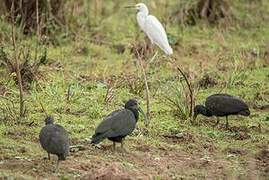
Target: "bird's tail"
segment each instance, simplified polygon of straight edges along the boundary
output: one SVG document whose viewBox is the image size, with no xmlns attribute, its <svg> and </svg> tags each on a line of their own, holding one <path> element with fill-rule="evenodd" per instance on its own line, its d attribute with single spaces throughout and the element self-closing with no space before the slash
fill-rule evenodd
<svg viewBox="0 0 269 180">
<path fill-rule="evenodd" d="M 91 139 L 91 144 L 98 144 L 106 138 L 106 135 L 104 134 L 97 133 L 93 135 Z"/>
<path fill-rule="evenodd" d="M 165 51 L 167 55 L 172 55 L 173 54 L 173 50 L 170 45 L 169 46 Z"/>
</svg>

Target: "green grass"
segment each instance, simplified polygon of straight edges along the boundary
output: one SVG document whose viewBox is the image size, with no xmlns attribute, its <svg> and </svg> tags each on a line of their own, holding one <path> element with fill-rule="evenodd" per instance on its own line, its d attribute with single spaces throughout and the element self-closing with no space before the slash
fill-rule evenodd
<svg viewBox="0 0 269 180">
<path fill-rule="evenodd" d="M 269 41 L 268 9 L 269 3 L 263 0 L 264 5 L 254 4 L 250 6 L 245 5 L 243 1 L 238 0 L 234 2 L 238 22 L 246 22 L 244 26 L 228 26 L 224 28 L 206 25 L 202 23 L 195 26 L 180 27 L 180 23 L 166 22 L 167 30 L 171 35 L 172 40 L 179 45 L 174 46 L 177 62 L 189 74 L 195 86 L 205 73 L 212 74 L 217 83 L 214 87 L 198 90 L 196 98 L 196 104 L 202 104 L 207 96 L 213 93 L 226 92 L 243 98 L 250 106 L 251 116 L 242 118 L 230 117 L 230 126 L 243 127 L 249 127 L 261 125 L 262 131 L 249 130 L 250 139 L 236 140 L 234 132 L 229 132 L 219 128 L 214 128 L 207 123 L 215 119 L 206 120 L 204 117 L 198 116 L 198 125 L 193 125 L 189 122 L 179 118 L 174 108 L 165 103 L 164 94 L 172 96 L 176 94 L 170 86 L 179 84 L 177 78 L 177 72 L 167 61 L 160 50 L 157 59 L 150 66 L 148 70 L 150 86 L 152 94 L 151 101 L 152 119 L 148 130 L 148 134 L 141 137 L 136 136 L 144 126 L 142 117 L 138 124 L 139 129 L 130 137 L 133 141 L 156 147 L 163 146 L 171 147 L 185 152 L 190 155 L 203 150 L 205 154 L 209 153 L 208 149 L 202 149 L 207 142 L 214 147 L 217 156 L 222 157 L 230 163 L 235 163 L 224 171 L 231 177 L 246 177 L 241 174 L 247 171 L 242 164 L 246 159 L 242 158 L 234 159 L 227 156 L 227 148 L 239 148 L 248 150 L 248 156 L 253 158 L 259 151 L 262 145 L 269 145 L 268 122 L 269 112 L 255 109 L 256 105 L 264 105 L 269 103 L 269 66 L 264 57 L 265 48 Z M 0 155 L 7 158 L 13 158 L 17 156 L 31 157 L 40 156 L 44 153 L 38 145 L 38 133 L 44 124 L 43 120 L 45 116 L 41 109 L 39 101 L 43 104 L 47 112 L 54 115 L 56 122 L 64 126 L 70 134 L 72 142 L 83 141 L 93 134 L 95 128 L 105 115 L 118 108 L 122 107 L 123 101 L 134 97 L 138 99 L 144 110 L 146 106 L 144 90 L 139 94 L 132 92 L 124 77 L 137 77 L 137 81 L 141 81 L 142 74 L 135 63 L 135 59 L 130 51 L 131 43 L 138 40 L 143 41 L 144 34 L 138 30 L 134 12 L 123 9 L 112 11 L 112 2 L 106 6 L 106 12 L 109 16 L 98 16 L 98 22 L 93 22 L 92 27 L 83 28 L 81 24 L 87 23 L 87 18 L 77 16 L 75 21 L 79 22 L 81 26 L 71 26 L 71 31 L 76 33 L 75 37 L 65 38 L 58 37 L 59 46 L 47 45 L 49 63 L 41 67 L 38 82 L 33 83 L 30 90 L 25 91 L 27 117 L 20 121 L 8 119 L 7 112 L 0 111 Z M 7 74 L 2 65 L 0 75 L 1 94 L 12 100 L 16 108 L 18 108 L 18 90 L 13 78 Z M 0 21 L 0 44 L 7 52 L 12 53 L 10 38 L 10 28 L 5 21 Z M 172 145 L 160 135 L 174 135 L 179 133 L 187 133 L 193 136 L 194 142 L 185 142 Z M 115 77 L 113 94 L 114 98 L 108 104 L 104 103 L 108 82 Z M 154 7 L 154 2 L 151 2 L 151 10 L 163 21 L 172 14 Z M 19 45 L 27 44 L 32 50 L 35 46 L 36 37 L 22 36 Z M 203 178 L 208 176 L 205 169 L 200 171 L 192 167 L 189 177 Z M 122 55 L 116 52 L 115 45 L 123 45 L 126 49 Z M 95 33 L 100 35 L 102 43 L 96 43 L 92 37 Z M 12 105 L 0 97 L 0 103 L 2 107 Z M 66 93 L 70 85 L 72 94 L 68 103 Z M 133 164 L 127 161 L 122 164 L 127 169 L 132 168 Z M 168 7 L 174 8 L 176 2 L 172 1 Z M 21 148 L 26 148 L 26 153 L 19 152 Z M 5 176 L 7 172 L 1 172 L 0 176 Z M 34 121 L 32 127 L 27 125 Z M 222 119 L 221 124 L 226 120 Z M 264 17 L 259 16 L 264 13 Z M 103 162 L 108 157 L 104 157 Z"/>
</svg>

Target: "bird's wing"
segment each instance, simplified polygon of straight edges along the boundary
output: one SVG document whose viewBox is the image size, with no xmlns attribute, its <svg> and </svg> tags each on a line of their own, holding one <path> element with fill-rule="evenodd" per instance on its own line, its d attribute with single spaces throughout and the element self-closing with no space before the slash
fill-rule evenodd
<svg viewBox="0 0 269 180">
<path fill-rule="evenodd" d="M 229 114 L 237 113 L 241 111 L 248 110 L 248 108 L 247 104 L 240 99 L 232 96 L 230 95 L 225 95 L 227 94 L 220 96 L 216 96 L 208 97 L 205 104 L 207 108 L 216 114 L 222 115 Z"/>
<path fill-rule="evenodd" d="M 236 98 L 233 96 L 228 94 L 222 93 L 217 93 L 219 94 L 214 94 L 208 97 L 209 100 L 211 97 L 219 96 L 220 98 L 221 96 L 224 97 L 222 96 L 227 97 L 231 97 Z"/>
<path fill-rule="evenodd" d="M 106 117 L 97 128 L 95 133 L 106 133 L 106 136 L 109 137 L 114 137 L 127 135 L 133 131 L 135 127 L 136 122 L 133 113 L 129 110 L 124 109 L 122 110 L 115 111 Z"/>
<path fill-rule="evenodd" d="M 59 128 L 55 128 L 55 136 L 52 136 L 51 141 L 50 139 L 51 143 L 52 148 L 51 146 L 51 148 L 55 150 L 54 151 L 58 152 L 58 154 L 62 154 L 67 155 L 69 154 L 69 140 L 67 132 L 63 129 Z"/>
<path fill-rule="evenodd" d="M 113 119 L 118 116 L 118 114 L 123 110 L 117 110 L 115 111 L 114 111 L 105 117 L 103 120 L 98 126 L 95 131 L 96 135 L 98 133 L 103 133 L 109 130 L 110 130 L 111 127 L 113 122 L 115 121 Z"/>
<path fill-rule="evenodd" d="M 172 54 L 172 49 L 169 44 L 168 41 L 167 36 L 165 30 L 162 25 L 157 18 L 151 15 L 148 15 L 145 22 L 145 32 L 152 42 L 157 44 L 166 54 Z"/>
<path fill-rule="evenodd" d="M 112 132 L 111 137 L 124 136 L 125 136 L 131 133 L 135 128 L 136 122 L 134 114 L 129 110 L 125 109 L 125 110 L 121 112 L 118 116 L 114 118 L 116 119 L 112 125 L 112 129 L 113 133 Z"/>
</svg>

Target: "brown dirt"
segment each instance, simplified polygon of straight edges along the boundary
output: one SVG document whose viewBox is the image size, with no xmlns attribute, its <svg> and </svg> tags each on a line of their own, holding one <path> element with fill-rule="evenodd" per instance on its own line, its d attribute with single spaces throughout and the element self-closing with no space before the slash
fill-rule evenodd
<svg viewBox="0 0 269 180">
<path fill-rule="evenodd" d="M 6 172 L 17 178 L 22 179 L 36 178 L 40 179 L 44 178 L 55 179 L 66 177 L 67 178 L 89 179 L 114 180 L 151 179 L 157 178 L 166 179 L 186 179 L 184 178 L 197 179 L 203 178 L 210 179 L 228 179 L 233 177 L 228 173 L 233 166 L 232 162 L 226 159 L 224 155 L 214 149 L 210 150 L 212 147 L 212 141 L 201 145 L 201 151 L 187 152 L 179 149 L 178 144 L 196 141 L 196 138 L 189 134 L 185 134 L 184 138 L 174 137 L 163 137 L 169 141 L 173 141 L 173 143 L 158 145 L 148 145 L 136 139 L 129 138 L 126 142 L 125 150 L 121 150 L 119 146 L 114 153 L 110 142 L 106 142 L 99 148 L 94 147 L 85 142 L 76 141 L 72 143 L 80 144 L 78 151 L 72 151 L 67 160 L 60 163 L 59 169 L 59 173 L 52 173 L 57 159 L 54 155 L 50 161 L 44 160 L 42 155 L 37 155 L 29 157 L 22 154 L 21 157 L 7 157 L 0 160 L 0 171 Z M 263 167 L 263 172 L 267 172 L 265 165 L 268 166 L 269 162 L 269 151 L 263 151 L 254 158 L 249 158 L 245 165 L 255 166 L 255 173 L 259 178 L 259 167 Z M 228 149 L 227 153 L 232 154 L 247 156 L 248 152 L 242 149 Z M 250 162 L 255 162 L 255 158 L 260 162 L 255 165 Z"/>
<path fill-rule="evenodd" d="M 163 135 L 164 138 L 166 138 L 167 142 L 175 143 L 188 142 L 195 142 L 194 136 L 192 134 L 188 133 L 179 133 L 181 134 L 171 135 Z"/>
<path fill-rule="evenodd" d="M 261 167 L 262 167 L 264 174 L 265 177 L 269 177 L 269 149 L 262 149 L 261 151 L 257 153 L 256 158 L 258 160 L 257 164 Z"/>
<path fill-rule="evenodd" d="M 228 153 L 231 154 L 243 156 L 243 155 L 247 155 L 248 151 L 246 149 L 236 148 L 229 147 L 227 150 Z"/>
</svg>

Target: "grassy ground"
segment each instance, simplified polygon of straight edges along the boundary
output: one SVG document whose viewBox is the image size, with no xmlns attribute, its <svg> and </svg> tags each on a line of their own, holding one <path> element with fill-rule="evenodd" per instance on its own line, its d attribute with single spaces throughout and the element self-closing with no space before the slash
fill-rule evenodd
<svg viewBox="0 0 269 180">
<path fill-rule="evenodd" d="M 175 52 L 176 63 L 183 68 L 196 88 L 196 104 L 202 104 L 207 96 L 213 93 L 224 92 L 241 97 L 250 105 L 251 115 L 247 117 L 230 117 L 230 130 L 224 130 L 224 118 L 217 128 L 212 127 L 216 119 L 199 116 L 195 125 L 182 118 L 187 112 L 179 113 L 178 109 L 170 105 L 166 96 L 176 99 L 179 103 L 182 98 L 176 88 L 181 92 L 185 91 L 182 87 L 176 69 L 155 46 L 154 50 L 159 51 L 156 60 L 147 65 L 151 94 L 152 121 L 148 129 L 144 126 L 142 116 L 134 133 L 126 139 L 125 146 L 127 152 L 118 151 L 111 152 L 111 142 L 105 141 L 100 149 L 89 146 L 88 141 L 95 128 L 105 115 L 122 106 L 124 100 L 135 97 L 140 101 L 141 106 L 145 109 L 145 97 L 142 74 L 131 50 L 134 43 L 144 43 L 144 34 L 138 30 L 134 12 L 120 8 L 113 12 L 112 3 L 106 6 L 106 15 L 97 15 L 97 18 L 92 17 L 91 28 L 87 26 L 87 13 L 82 13 L 75 32 L 73 27 L 55 39 L 58 45 L 47 44 L 48 62 L 40 67 L 36 82 L 31 83 L 29 90 L 25 91 L 27 118 L 18 120 L 13 114 L 18 112 L 18 90 L 12 74 L 8 74 L 3 66 L 1 67 L 0 90 L 1 95 L 0 138 L 0 177 L 12 177 L 23 179 L 47 178 L 52 179 L 98 178 L 105 179 L 250 179 L 269 179 L 269 109 L 264 106 L 269 104 L 269 61 L 268 57 L 269 29 L 269 3 L 265 0 L 254 3 L 238 0 L 233 2 L 233 9 L 237 19 L 230 22 L 224 21 L 217 25 L 206 25 L 202 22 L 195 26 L 182 27 L 176 18 L 168 20 L 172 13 L 167 9 L 175 10 L 180 7 L 173 0 L 162 12 L 157 1 L 149 3 L 151 11 L 164 22 Z M 56 122 L 64 126 L 69 132 L 72 145 L 81 145 L 81 148 L 73 148 L 70 157 L 60 165 L 59 173 L 52 172 L 55 159 L 50 162 L 42 160 L 46 154 L 41 148 L 38 141 L 38 134 L 44 124 L 43 120 L 45 116 L 38 102 L 42 102 L 47 112 L 54 115 Z M 0 42 L 6 52 L 11 52 L 10 26 L 1 20 Z M 18 45 L 34 49 L 36 45 L 35 37 L 22 36 Z M 105 101 L 108 87 L 113 87 L 109 94 L 110 99 Z M 149 53 L 145 59 L 149 59 L 154 53 Z M 67 98 L 68 88 L 72 95 Z M 74 23 L 70 17 L 70 23 Z"/>
</svg>

